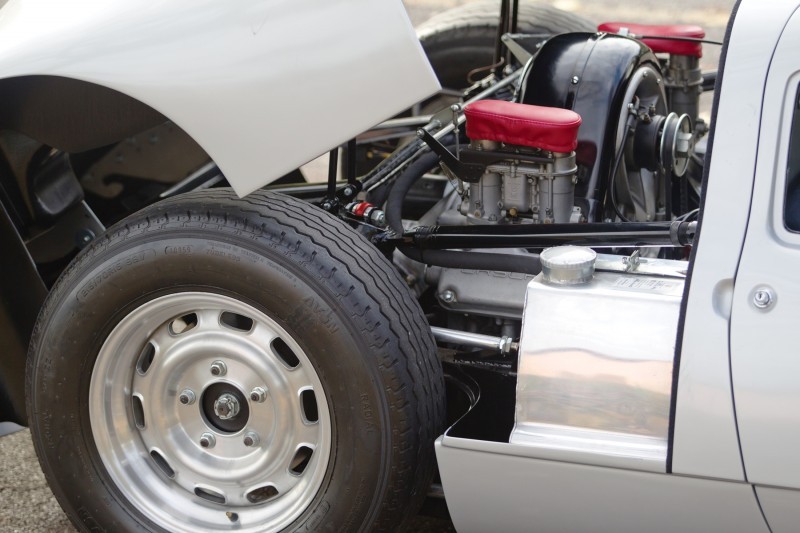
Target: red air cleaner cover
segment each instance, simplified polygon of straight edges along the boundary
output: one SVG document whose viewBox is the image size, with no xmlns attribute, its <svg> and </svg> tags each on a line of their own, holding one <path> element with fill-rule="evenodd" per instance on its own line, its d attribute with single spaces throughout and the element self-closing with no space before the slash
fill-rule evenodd
<svg viewBox="0 0 800 533">
<path fill-rule="evenodd" d="M 705 37 L 705 32 L 701 27 L 693 25 L 651 25 L 622 22 L 606 22 L 598 26 L 598 31 L 609 33 L 619 33 L 620 29 L 625 28 L 636 37 L 647 36 L 682 37 L 701 39 Z M 702 57 L 702 43 L 696 42 L 654 39 L 641 39 L 655 53 L 666 53 L 698 57 Z"/>
<path fill-rule="evenodd" d="M 573 151 L 577 145 L 577 134 L 582 118 L 571 110 L 522 104 L 495 100 L 480 100 L 465 107 L 466 123 L 466 135 L 473 140 L 486 140 L 531 147 L 562 153 Z"/>
</svg>

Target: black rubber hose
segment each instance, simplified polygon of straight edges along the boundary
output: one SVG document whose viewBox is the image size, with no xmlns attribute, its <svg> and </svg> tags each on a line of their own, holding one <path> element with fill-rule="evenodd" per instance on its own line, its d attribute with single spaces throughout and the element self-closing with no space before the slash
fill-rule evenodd
<svg viewBox="0 0 800 533">
<path fill-rule="evenodd" d="M 425 145 L 420 139 L 415 139 L 394 152 L 381 163 L 367 174 L 362 180 L 362 185 L 364 190 L 370 189 L 375 184 L 379 182 L 398 167 L 403 165 L 420 149 Z"/>
<path fill-rule="evenodd" d="M 387 221 L 389 225 L 396 233 L 403 234 L 402 217 L 402 209 L 405 198 L 413 185 L 435 166 L 440 159 L 438 155 L 432 152 L 430 152 L 421 156 L 406 169 L 402 173 L 394 182 L 388 196 L 385 212 Z M 452 141 L 453 136 L 448 136 L 444 138 L 448 141 Z M 446 145 L 448 149 L 454 147 Z"/>
<path fill-rule="evenodd" d="M 399 250 L 408 257 L 421 263 L 449 268 L 454 268 L 522 273 L 535 275 L 541 272 L 541 264 L 538 254 L 531 254 L 527 256 L 508 254 L 472 252 L 464 251 L 442 250 L 429 250 L 414 248 L 403 247 Z"/>
</svg>

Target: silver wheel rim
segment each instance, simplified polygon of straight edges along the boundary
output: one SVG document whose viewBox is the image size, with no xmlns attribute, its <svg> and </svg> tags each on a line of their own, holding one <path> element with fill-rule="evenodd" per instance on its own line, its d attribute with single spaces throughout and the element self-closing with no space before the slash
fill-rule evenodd
<svg viewBox="0 0 800 533">
<path fill-rule="evenodd" d="M 102 462 L 119 490 L 141 513 L 160 526 L 171 531 L 272 530 L 285 528 L 309 506 L 321 486 L 330 458 L 331 424 L 327 399 L 315 369 L 298 344 L 276 322 L 255 308 L 231 297 L 208 293 L 186 292 L 160 297 L 144 304 L 123 318 L 104 342 L 94 366 L 89 390 L 89 409 L 93 438 Z M 240 401 L 238 417 L 222 422 L 216 410 L 207 408 L 224 394 L 228 396 L 218 406 L 235 397 Z M 185 404 L 179 399 L 186 390 L 194 393 Z M 266 393 L 249 399 L 253 390 Z"/>
</svg>

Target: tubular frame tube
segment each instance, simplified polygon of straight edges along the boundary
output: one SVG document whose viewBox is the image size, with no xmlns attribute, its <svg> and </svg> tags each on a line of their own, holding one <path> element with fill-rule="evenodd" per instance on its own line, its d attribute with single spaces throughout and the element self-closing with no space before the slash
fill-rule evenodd
<svg viewBox="0 0 800 533">
<path fill-rule="evenodd" d="M 503 248 L 543 248 L 567 244 L 598 247 L 683 246 L 692 244 L 697 222 L 676 222 L 632 223 L 549 224 L 456 226 L 420 227 L 403 235 L 403 242 L 424 249 L 444 250 L 449 249 Z"/>
<path fill-rule="evenodd" d="M 455 268 L 473 270 L 482 270 L 520 273 L 532 275 L 536 275 L 541 272 L 541 264 L 538 254 L 521 255 L 498 253 L 489 253 L 447 250 L 424 250 L 407 246 L 398 248 L 402 253 L 411 259 L 425 264 L 449 268 Z"/>
<path fill-rule="evenodd" d="M 335 194 L 336 190 L 338 164 L 338 146 L 329 152 L 328 180 L 327 195 L 328 199 L 334 200 L 336 196 Z"/>
<path fill-rule="evenodd" d="M 434 337 L 437 341 L 486 349 L 493 349 L 500 352 L 503 341 L 502 337 L 497 337 L 486 335 L 461 331 L 438 327 L 430 327 Z"/>
</svg>

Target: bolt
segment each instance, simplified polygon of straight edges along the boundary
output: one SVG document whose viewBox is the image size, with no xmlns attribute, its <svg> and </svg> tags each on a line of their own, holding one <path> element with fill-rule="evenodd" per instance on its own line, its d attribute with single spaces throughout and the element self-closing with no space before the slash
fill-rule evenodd
<svg viewBox="0 0 800 533">
<path fill-rule="evenodd" d="M 240 408 L 239 402 L 233 395 L 226 393 L 220 396 L 214 403 L 214 412 L 220 419 L 225 420 L 233 419 L 238 415 Z"/>
<path fill-rule="evenodd" d="M 227 370 L 226 364 L 222 361 L 217 360 L 212 363 L 210 369 L 212 375 L 217 376 L 223 376 L 226 374 Z"/>
<path fill-rule="evenodd" d="M 446 290 L 441 293 L 440 294 L 440 299 L 445 303 L 452 303 L 456 301 L 456 297 L 455 293 L 451 290 Z"/>
<path fill-rule="evenodd" d="M 210 433 L 205 433 L 201 435 L 200 442 L 201 447 L 206 448 L 212 448 L 216 445 L 216 440 L 214 435 Z"/>
<path fill-rule="evenodd" d="M 774 295 L 771 290 L 767 289 L 758 289 L 754 294 L 753 298 L 753 302 L 756 307 L 760 309 L 765 309 L 769 307 L 774 301 Z"/>
<path fill-rule="evenodd" d="M 261 403 L 266 400 L 267 392 L 265 388 L 259 387 L 255 387 L 250 394 L 250 400 L 254 402 Z"/>
<path fill-rule="evenodd" d="M 188 389 L 184 389 L 180 394 L 179 399 L 180 403 L 184 405 L 192 405 L 196 400 L 195 394 L 192 390 Z"/>
<path fill-rule="evenodd" d="M 386 219 L 385 212 L 381 210 L 376 210 L 370 217 L 373 223 L 378 226 L 384 227 L 386 223 Z"/>
<path fill-rule="evenodd" d="M 245 446 L 250 447 L 258 446 L 259 442 L 260 442 L 260 438 L 257 433 L 251 431 L 246 433 L 244 437 L 243 442 Z"/>
<path fill-rule="evenodd" d="M 573 76 L 571 80 L 571 81 L 573 85 L 577 85 L 579 83 L 580 79 L 578 76 Z"/>
</svg>

